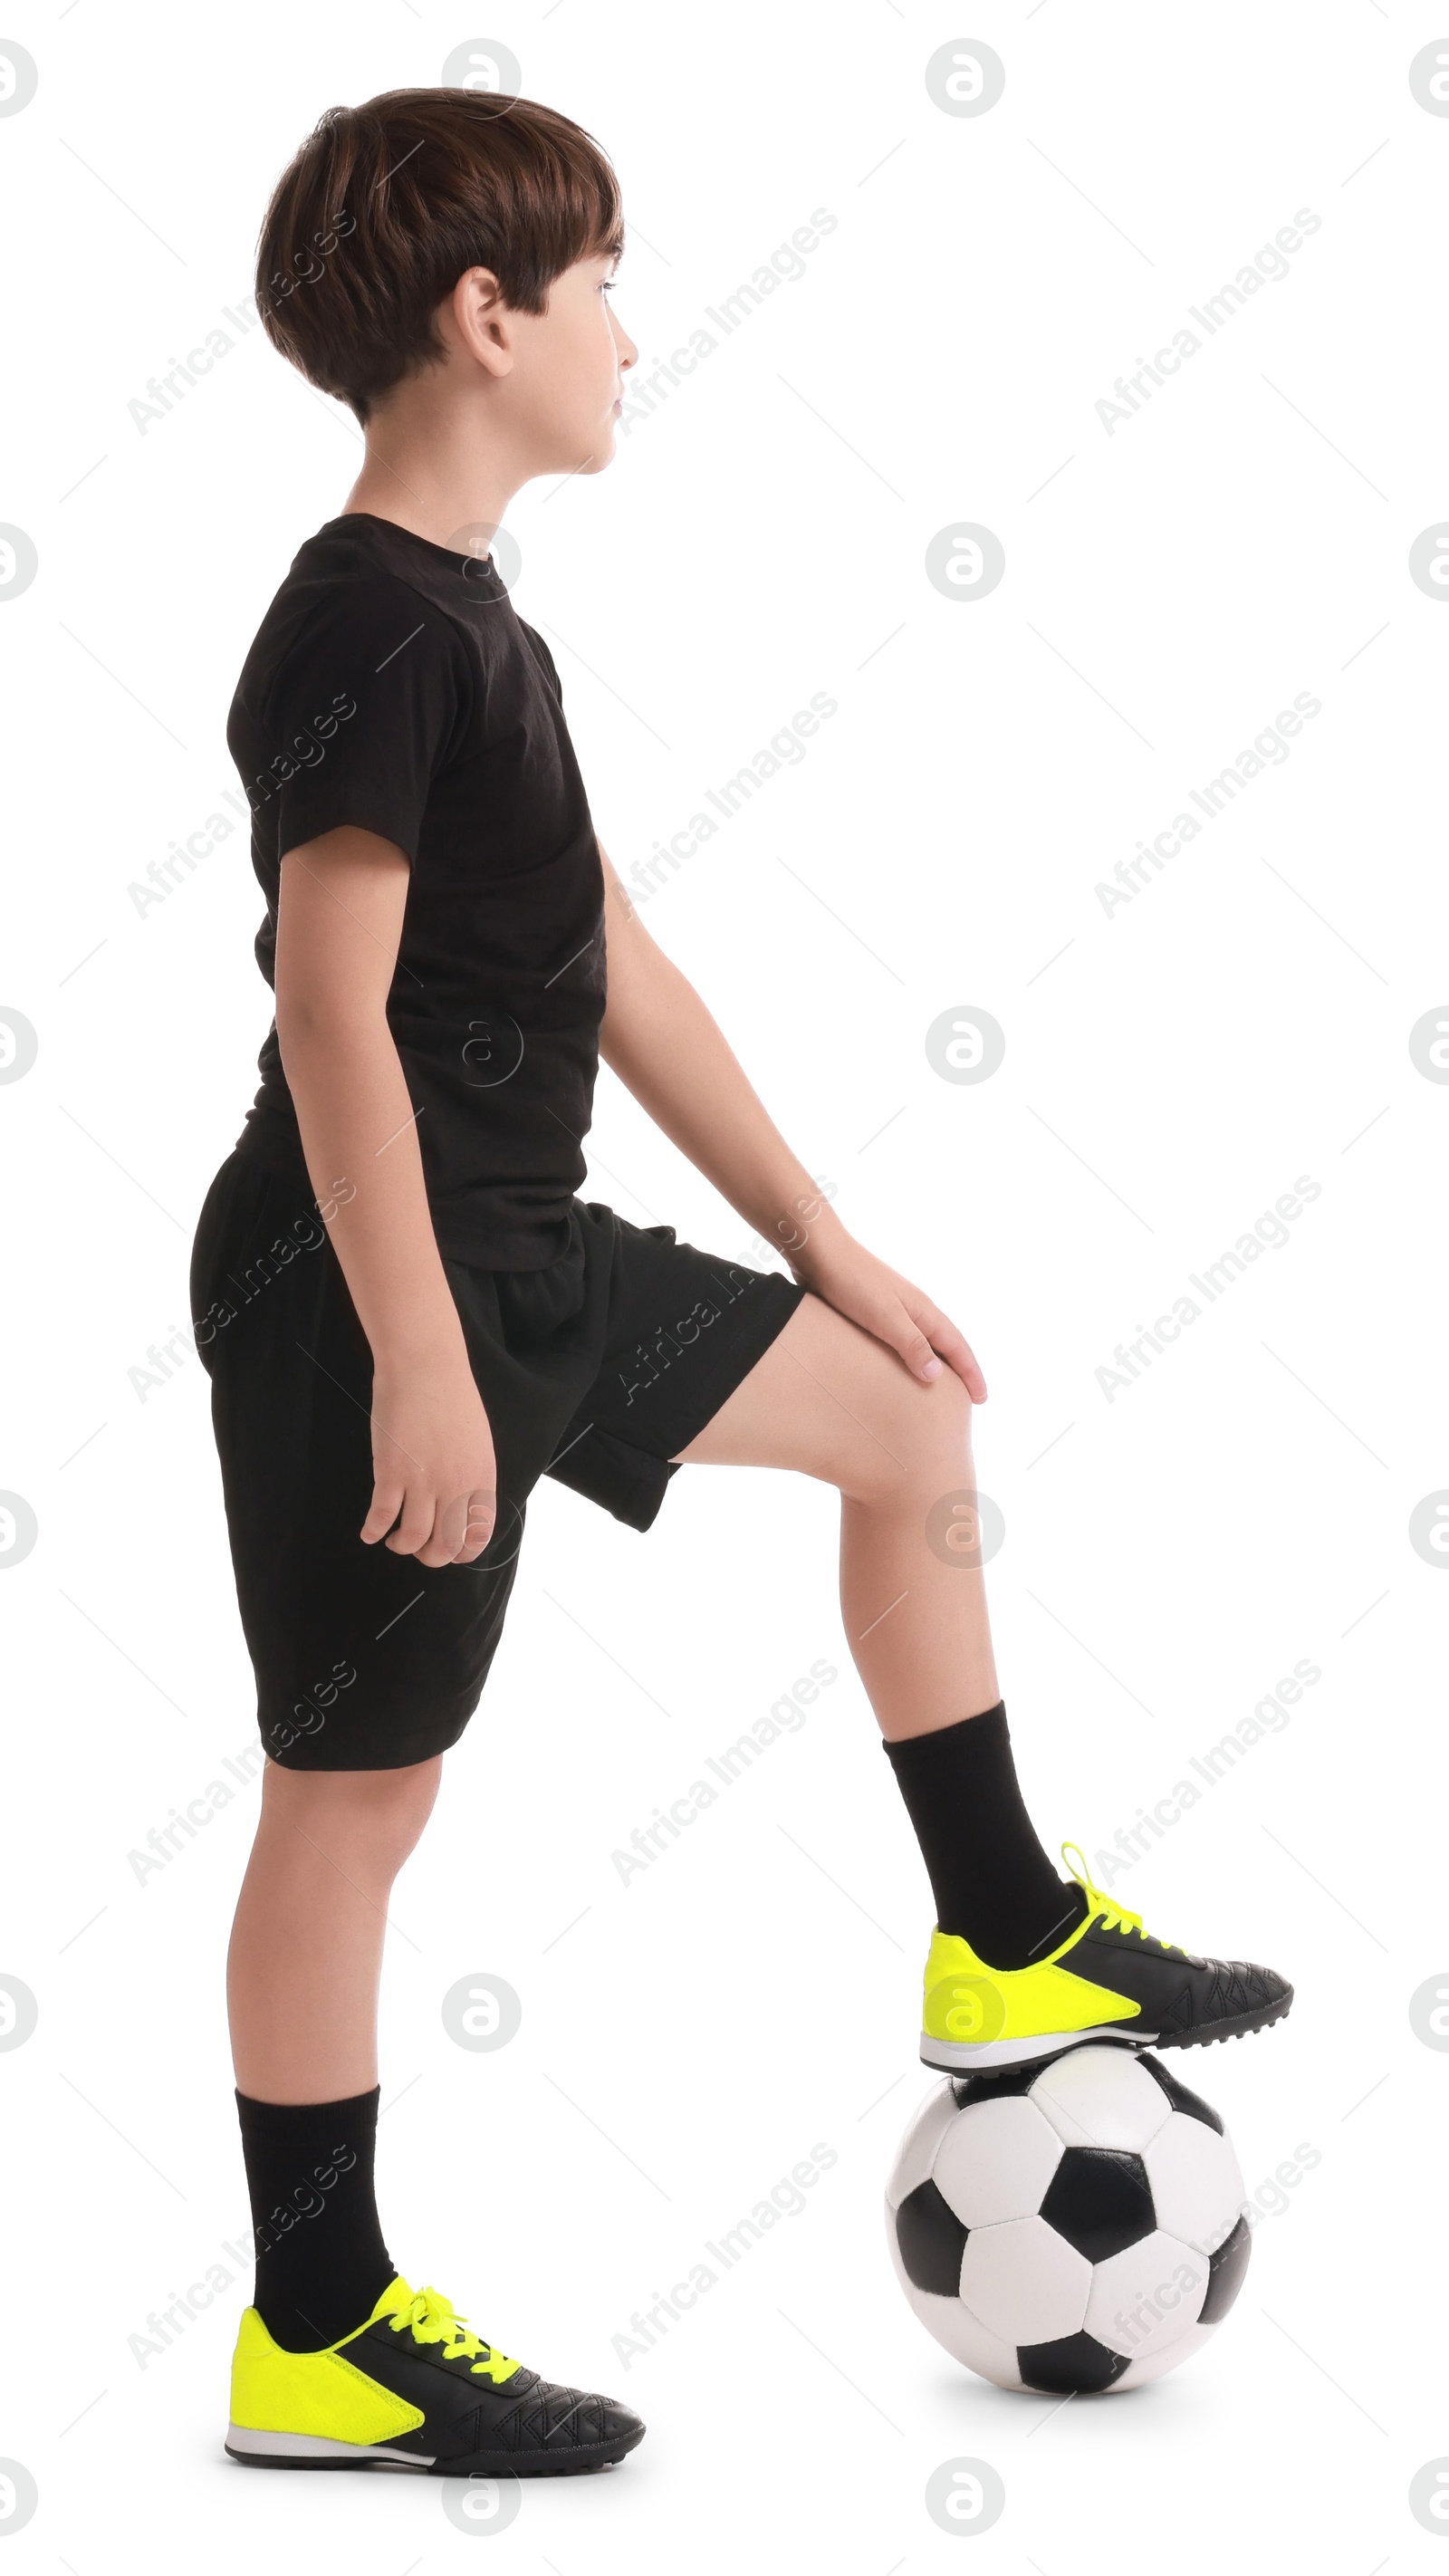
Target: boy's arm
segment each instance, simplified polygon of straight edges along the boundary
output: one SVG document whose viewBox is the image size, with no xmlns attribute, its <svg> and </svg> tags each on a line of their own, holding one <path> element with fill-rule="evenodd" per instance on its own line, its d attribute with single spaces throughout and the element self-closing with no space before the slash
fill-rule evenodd
<svg viewBox="0 0 1449 2576">
<path fill-rule="evenodd" d="M 963 1336 L 922 1292 L 883 1263 L 846 1231 L 770 1118 L 719 1027 L 694 988 L 654 941 L 603 850 L 608 999 L 600 1034 L 600 1054 L 657 1124 L 745 1219 L 781 1250 L 797 1279 L 887 1344 L 924 1380 L 939 1375 L 942 1361 L 954 1369 L 976 1401 L 985 1400 L 985 1383 Z"/>
<path fill-rule="evenodd" d="M 289 852 L 281 865 L 275 976 L 277 1038 L 319 1207 L 332 1203 L 327 1226 L 374 1360 L 372 1396 L 374 1492 L 361 1537 L 432 1566 L 472 1562 L 490 1538 L 497 1503 L 491 1434 L 433 1232 L 412 1103 L 386 1014 L 410 876 L 404 852 L 364 829 L 343 826 Z"/>
</svg>

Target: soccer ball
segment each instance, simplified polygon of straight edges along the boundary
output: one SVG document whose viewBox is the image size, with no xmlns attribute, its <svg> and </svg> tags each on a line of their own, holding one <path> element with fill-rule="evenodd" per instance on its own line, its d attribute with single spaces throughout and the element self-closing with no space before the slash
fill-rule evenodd
<svg viewBox="0 0 1449 2576">
<path fill-rule="evenodd" d="M 889 2248 L 909 2303 L 928 2330 L 957 2360 L 1000 2387 L 1059 2393 L 1130 2389 L 1167 2373 L 1201 2346 L 1233 2305 L 1251 2250 L 1242 2175 L 1219 2115 L 1148 2055 L 1114 2044 L 1087 2044 L 1027 2066 L 946 2079 L 924 2099 L 901 2143 L 886 2192 Z"/>
</svg>

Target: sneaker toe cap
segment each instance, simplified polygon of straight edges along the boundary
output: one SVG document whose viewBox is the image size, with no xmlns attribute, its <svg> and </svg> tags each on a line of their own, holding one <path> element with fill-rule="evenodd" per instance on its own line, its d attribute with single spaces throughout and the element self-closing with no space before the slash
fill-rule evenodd
<svg viewBox="0 0 1449 2576">
<path fill-rule="evenodd" d="M 641 2419 L 617 2399 L 541 2380 L 498 2431 L 503 2447 L 519 2451 L 593 2451 L 641 2436 L 644 2428 Z"/>
<path fill-rule="evenodd" d="M 1214 1973 L 1211 2003 L 1216 2012 L 1226 2017 L 1264 2010 L 1290 1996 L 1292 1991 L 1287 1981 L 1274 1970 L 1257 1963 L 1231 1960 L 1208 1962 Z"/>
</svg>

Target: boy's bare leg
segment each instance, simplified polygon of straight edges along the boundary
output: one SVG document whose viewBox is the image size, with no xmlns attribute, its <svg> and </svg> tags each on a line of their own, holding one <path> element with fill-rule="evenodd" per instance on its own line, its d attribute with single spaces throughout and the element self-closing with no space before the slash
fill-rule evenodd
<svg viewBox="0 0 1449 2576">
<path fill-rule="evenodd" d="M 975 1486 L 970 1439 L 972 1400 L 954 1368 L 924 1382 L 885 1344 L 814 1293 L 807 1293 L 782 1331 L 700 1434 L 680 1454 L 685 1462 L 786 1467 L 835 1485 L 841 1494 L 840 1607 L 848 1645 L 876 1716 L 931 1886 L 938 1930 L 965 1938 L 979 1960 L 1005 1971 L 1040 1960 L 1084 1918 L 1085 1896 L 1064 1882 L 1036 1832 L 1018 1781 L 991 1646 L 982 1570 L 959 1545 L 975 1533 Z"/>
<path fill-rule="evenodd" d="M 928 1536 L 928 1518 L 944 1497 L 974 1492 L 970 1398 L 953 1370 L 926 1384 L 914 1378 L 894 1352 L 813 1294 L 807 1294 L 783 1330 L 701 1433 L 678 1455 L 685 1462 L 790 1468 L 838 1487 L 842 1500 L 840 1574 L 842 1615 L 851 1652 L 884 1736 L 890 1742 L 938 1730 L 991 1708 L 999 1699 L 982 1572 L 937 1553 Z"/>
<path fill-rule="evenodd" d="M 437 1758 L 398 1770 L 324 1773 L 290 1770 L 268 1761 L 263 1777 L 261 1817 L 238 1904 L 228 1960 L 228 1999 L 237 2089 L 257 2101 L 278 2104 L 319 2104 L 358 2096 L 375 2087 L 377 1999 L 388 1902 L 393 1880 L 422 1833 L 436 1796 L 442 1765 Z"/>
<path fill-rule="evenodd" d="M 932 1545 L 934 1506 L 974 1490 L 969 1441 L 970 1398 L 953 1369 L 923 1383 L 890 1349 L 817 1296 L 807 1293 L 780 1334 L 681 1458 L 686 1462 L 787 1467 L 837 1485 L 842 1495 L 841 1600 L 848 1643 L 879 1722 L 931 1883 L 938 1935 L 966 1942 L 986 1980 L 956 1979 L 956 1960 L 931 1988 L 936 1939 L 929 1954 L 921 2054 L 928 2064 L 960 2073 L 999 2044 L 1024 2062 L 1093 2028 L 1131 2021 L 1132 2036 L 1162 2046 L 1190 2046 L 1268 2027 L 1288 2012 L 1293 1989 L 1274 1969 L 1172 1949 L 1143 1934 L 1135 1916 L 1120 1917 L 1077 1869 L 1066 1883 L 1039 1841 L 1017 1781 L 992 1658 L 980 1568 L 944 1563 Z M 1078 1936 L 1090 1946 L 1080 1991 L 1060 2023 L 1009 2019 L 1013 2008 L 991 1978 L 1052 1963 Z"/>
</svg>

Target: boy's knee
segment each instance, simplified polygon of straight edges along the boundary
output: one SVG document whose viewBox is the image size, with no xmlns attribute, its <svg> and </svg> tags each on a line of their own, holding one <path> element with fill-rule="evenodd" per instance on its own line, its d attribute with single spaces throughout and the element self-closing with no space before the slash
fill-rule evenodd
<svg viewBox="0 0 1449 2576">
<path fill-rule="evenodd" d="M 973 1402 L 953 1370 L 925 1384 L 908 1376 L 898 1363 L 884 1415 L 864 1453 L 862 1474 L 852 1489 L 858 1499 L 874 1504 L 895 1502 L 927 1485 L 936 1490 L 968 1480 L 970 1466 Z"/>
<path fill-rule="evenodd" d="M 944 1475 L 949 1480 L 970 1462 L 973 1406 L 965 1386 L 953 1370 L 946 1368 L 940 1377 L 911 1391 L 916 1399 L 910 1407 L 908 1460 L 913 1476 L 937 1480 Z"/>
<path fill-rule="evenodd" d="M 416 1844 L 433 1809 L 441 1775 L 441 1756 L 430 1761 L 391 1772 L 363 1775 L 379 1786 L 367 1805 L 368 1816 L 382 1840 L 398 1847 L 404 1859 Z"/>
<path fill-rule="evenodd" d="M 441 1774 L 441 1756 L 428 1761 L 391 1770 L 356 1772 L 281 1772 L 268 1779 L 280 1820 L 309 1836 L 331 1857 L 340 1859 L 344 1845 L 358 1868 L 379 1877 L 395 1875 L 415 1847 L 434 1806 Z"/>
</svg>

